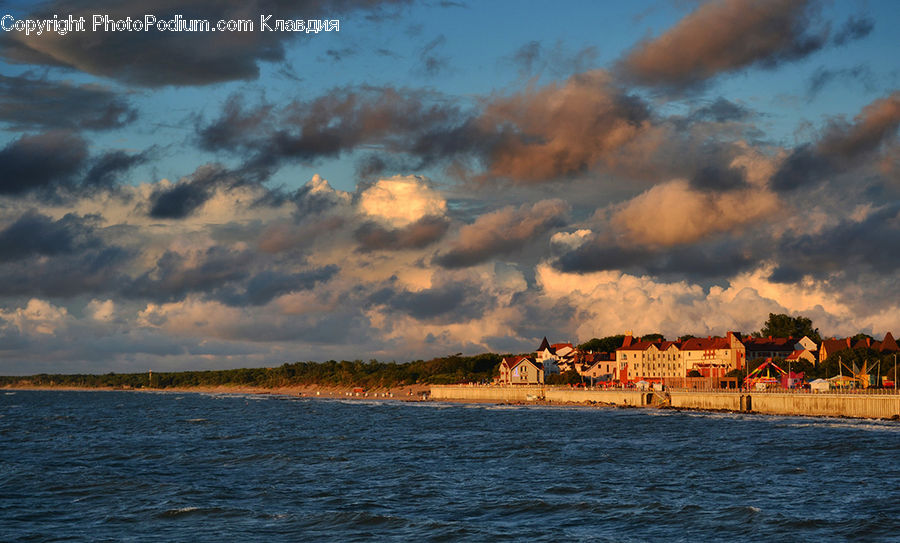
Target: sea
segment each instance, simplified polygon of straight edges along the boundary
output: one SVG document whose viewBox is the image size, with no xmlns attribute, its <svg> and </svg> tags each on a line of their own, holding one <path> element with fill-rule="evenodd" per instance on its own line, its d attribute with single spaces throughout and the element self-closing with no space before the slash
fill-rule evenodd
<svg viewBox="0 0 900 543">
<path fill-rule="evenodd" d="M 900 423 L 889 421 L 811 418 L 604 407 L 568 407 L 322 399 L 292 396 L 110 391 L 0 391 L 0 541 L 612 541 L 900 541 Z"/>
</svg>

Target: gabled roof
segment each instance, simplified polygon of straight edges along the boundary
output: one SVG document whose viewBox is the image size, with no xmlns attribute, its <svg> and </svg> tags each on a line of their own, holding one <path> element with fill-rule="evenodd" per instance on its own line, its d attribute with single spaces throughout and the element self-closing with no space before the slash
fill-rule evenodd
<svg viewBox="0 0 900 543">
<path fill-rule="evenodd" d="M 821 344 L 820 349 L 832 354 L 840 351 L 846 349 L 850 348 L 850 338 L 840 339 L 833 339 L 829 339 L 823 340 Z"/>
<path fill-rule="evenodd" d="M 658 345 L 658 349 L 661 351 L 665 351 L 669 349 L 673 344 L 676 348 L 680 348 L 680 344 L 678 342 L 674 341 L 663 341 Z"/>
<path fill-rule="evenodd" d="M 887 332 L 884 337 L 879 348 L 879 352 L 896 352 L 900 351 L 900 347 L 892 335 L 891 332 Z"/>
<path fill-rule="evenodd" d="M 550 345 L 546 337 L 544 337 L 543 340 L 537 350 L 537 352 L 541 352 L 545 350 L 546 349 L 550 349 Z"/>
<path fill-rule="evenodd" d="M 506 364 L 509 369 L 511 370 L 517 366 L 524 362 L 528 362 L 536 367 L 541 370 L 543 370 L 543 364 L 536 361 L 533 357 L 525 356 L 515 356 L 517 357 L 504 358 L 501 364 Z"/>
<path fill-rule="evenodd" d="M 805 352 L 807 351 L 804 350 L 794 350 L 790 355 L 785 358 L 785 360 L 790 361 L 796 361 L 800 360 L 800 356 Z"/>
</svg>

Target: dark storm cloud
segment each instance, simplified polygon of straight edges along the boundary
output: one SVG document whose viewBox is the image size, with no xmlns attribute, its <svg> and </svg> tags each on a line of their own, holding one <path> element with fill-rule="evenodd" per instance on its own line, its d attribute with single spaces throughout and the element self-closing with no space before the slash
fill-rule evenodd
<svg viewBox="0 0 900 543">
<path fill-rule="evenodd" d="M 240 251 L 218 246 L 213 246 L 206 250 L 187 255 L 168 250 L 158 259 L 153 268 L 136 278 L 123 292 L 123 296 L 142 298 L 166 302 L 177 301 L 192 293 L 198 293 L 206 295 L 231 284 L 246 279 L 250 274 L 255 261 L 255 255 L 248 251 Z"/>
<path fill-rule="evenodd" d="M 94 159 L 84 178 L 84 184 L 89 186 L 106 187 L 112 187 L 118 184 L 119 177 L 131 170 L 135 166 L 146 163 L 151 155 L 149 151 L 136 154 L 129 154 L 122 151 L 110 151 Z"/>
<path fill-rule="evenodd" d="M 117 178 L 138 164 L 145 162 L 149 152 L 140 153 L 131 155 L 121 151 L 110 151 L 95 157 L 89 157 L 87 141 L 80 135 L 65 131 L 52 131 L 34 135 L 24 135 L 10 142 L 0 152 L 0 195 L 17 196 L 34 193 L 38 193 L 48 197 L 57 197 L 73 193 L 77 190 L 108 188 L 116 184 Z"/>
<path fill-rule="evenodd" d="M 0 195 L 18 195 L 31 192 L 71 186 L 88 159 L 88 150 L 86 141 L 79 136 L 69 132 L 54 131 L 35 135 L 24 135 L 10 143 L 0 151 Z"/>
<path fill-rule="evenodd" d="M 367 222 L 363 224 L 354 232 L 354 236 L 360 244 L 359 251 L 366 252 L 384 250 L 393 251 L 411 249 L 421 249 L 441 239 L 449 227 L 449 222 L 441 217 L 426 216 L 402 228 L 392 229 L 386 228 L 373 222 Z"/>
<path fill-rule="evenodd" d="M 789 238 L 781 243 L 780 252 L 791 256 L 782 260 L 772 273 L 771 280 L 781 282 L 794 282 L 807 275 L 822 279 L 834 275 L 842 276 L 844 280 L 852 282 L 857 280 L 861 271 L 865 270 L 888 276 L 894 275 L 900 267 L 900 253 L 897 249 L 897 241 L 900 237 L 900 204 L 894 202 L 873 212 L 862 221 L 844 220 L 839 224 L 822 232 Z"/>
<path fill-rule="evenodd" d="M 814 1 L 794 0 L 725 0 L 703 4 L 662 35 L 653 39 L 640 42 L 618 63 L 617 69 L 625 80 L 642 85 L 678 89 L 685 89 L 701 85 L 721 73 L 733 72 L 752 66 L 772 68 L 787 62 L 804 58 L 827 45 L 828 27 L 816 27 L 815 22 L 819 3 Z M 847 38 L 852 37 L 853 32 L 848 30 Z"/>
<path fill-rule="evenodd" d="M 454 323 L 467 322 L 481 317 L 485 311 L 494 305 L 495 301 L 476 284 L 467 282 L 448 282 L 434 287 L 413 292 L 397 289 L 392 286 L 387 287 L 371 295 L 369 300 L 372 304 L 385 306 L 394 311 L 405 314 L 419 320 L 442 323 Z"/>
<path fill-rule="evenodd" d="M 99 247 L 101 243 L 94 233 L 93 219 L 69 213 L 58 221 L 34 211 L 29 211 L 0 231 L 0 262 L 19 260 L 37 255 L 52 256 Z"/>
<path fill-rule="evenodd" d="M 835 35 L 833 39 L 834 44 L 840 46 L 844 45 L 849 42 L 863 38 L 870 34 L 875 25 L 875 21 L 867 17 L 850 17 L 841 27 Z"/>
<path fill-rule="evenodd" d="M 655 249 L 631 245 L 623 246 L 601 236 L 595 236 L 584 244 L 563 254 L 553 262 L 554 267 L 564 272 L 577 273 L 618 270 L 628 273 L 641 275 L 648 274 L 665 279 L 671 279 L 726 278 L 759 265 L 760 259 L 773 256 L 763 251 L 756 255 L 751 243 L 740 243 L 734 239 L 729 239 L 678 247 Z"/>
<path fill-rule="evenodd" d="M 18 129 L 33 129 L 108 130 L 122 127 L 137 119 L 137 111 L 120 95 L 107 88 L 94 85 L 78 85 L 22 76 L 0 76 L 0 121 Z"/>
<path fill-rule="evenodd" d="M 181 180 L 172 187 L 160 188 L 150 197 L 150 206 L 149 215 L 154 218 L 167 219 L 181 219 L 187 217 L 211 198 L 216 188 L 234 186 L 236 182 L 232 173 L 217 165 L 204 165 L 199 168 L 189 177 Z"/>
<path fill-rule="evenodd" d="M 296 273 L 285 273 L 277 271 L 267 270 L 256 274 L 247 281 L 242 291 L 236 288 L 227 288 L 216 294 L 215 298 L 229 305 L 236 306 L 257 306 L 264 305 L 279 296 L 289 293 L 313 289 L 317 284 L 327 281 L 339 272 L 338 266 L 330 265 L 324 267 Z"/>
<path fill-rule="evenodd" d="M 89 25 L 93 14 L 108 14 L 112 19 L 137 18 L 143 20 L 144 14 L 153 14 L 160 20 L 172 20 L 177 14 L 187 19 L 209 20 L 213 26 L 219 20 L 253 20 L 254 32 L 160 32 L 155 30 L 136 32 L 92 32 L 70 33 L 65 36 L 47 35 L 27 37 L 10 31 L 0 37 L 0 54 L 7 62 L 66 67 L 136 85 L 151 87 L 170 85 L 203 85 L 226 81 L 256 79 L 259 74 L 261 62 L 276 62 L 285 59 L 285 42 L 299 38 L 295 32 L 260 31 L 260 14 L 272 15 L 272 19 L 339 19 L 342 14 L 359 10 L 376 11 L 385 4 L 406 3 L 401 0 L 215 0 L 196 0 L 174 3 L 167 0 L 147 0 L 126 3 L 110 0 L 69 1 L 59 0 L 43 5 L 26 16 L 32 19 L 52 18 L 53 14 L 71 14 L 76 17 L 85 16 Z"/>
<path fill-rule="evenodd" d="M 544 200 L 531 205 L 524 205 L 519 208 L 508 207 L 481 216 L 472 224 L 461 227 L 457 240 L 450 244 L 448 250 L 434 258 L 437 264 L 446 268 L 463 268 L 485 262 L 495 257 L 516 252 L 553 229 L 566 225 L 569 206 L 561 200 Z"/>
<path fill-rule="evenodd" d="M 454 126 L 463 115 L 455 104 L 429 92 L 383 87 L 345 87 L 331 90 L 328 94 L 309 101 L 293 101 L 280 109 L 266 103 L 246 108 L 238 97 L 232 98 L 226 104 L 220 117 L 208 124 L 198 127 L 199 145 L 206 150 L 228 153 L 240 153 L 250 157 L 242 167 L 241 172 L 264 179 L 287 160 L 311 165 L 322 159 L 338 157 L 363 145 L 376 145 L 388 152 L 403 153 L 415 149 L 417 141 L 436 131 L 445 130 L 447 126 Z"/>
<path fill-rule="evenodd" d="M 116 288 L 124 283 L 123 269 L 133 256 L 132 252 L 119 247 L 103 245 L 95 247 L 91 246 L 66 253 L 58 253 L 49 258 L 45 255 L 33 252 L 29 257 L 4 263 L 0 267 L 0 296 L 57 297 L 67 298 L 81 295 L 94 296 L 106 294 L 114 294 Z"/>
<path fill-rule="evenodd" d="M 898 126 L 900 126 L 900 90 L 885 98 L 879 99 L 864 107 L 852 123 L 840 120 L 830 122 L 817 142 L 812 145 L 805 145 L 794 149 L 772 177 L 771 185 L 775 190 L 785 192 L 819 183 L 859 165 L 888 142 L 896 140 Z"/>
</svg>

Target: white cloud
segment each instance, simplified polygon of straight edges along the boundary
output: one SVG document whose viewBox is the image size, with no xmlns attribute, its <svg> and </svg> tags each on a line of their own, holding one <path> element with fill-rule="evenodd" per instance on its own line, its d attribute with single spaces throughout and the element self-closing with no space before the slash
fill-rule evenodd
<svg viewBox="0 0 900 543">
<path fill-rule="evenodd" d="M 358 202 L 359 209 L 363 214 L 376 219 L 394 228 L 399 228 L 412 223 L 426 216 L 443 216 L 446 212 L 446 202 L 442 195 L 430 187 L 427 179 L 421 176 L 395 176 L 388 179 L 382 179 L 362 192 Z"/>
</svg>

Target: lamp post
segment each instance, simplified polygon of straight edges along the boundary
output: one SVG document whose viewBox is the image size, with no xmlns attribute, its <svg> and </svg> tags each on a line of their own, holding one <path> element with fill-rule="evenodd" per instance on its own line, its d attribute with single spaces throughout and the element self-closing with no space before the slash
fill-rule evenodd
<svg viewBox="0 0 900 543">
<path fill-rule="evenodd" d="M 788 389 L 793 390 L 791 374 L 792 373 L 791 369 L 792 365 L 792 361 L 790 359 L 789 362 L 788 383 Z"/>
</svg>

